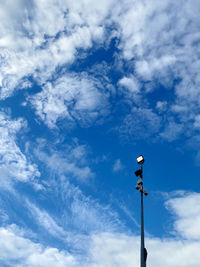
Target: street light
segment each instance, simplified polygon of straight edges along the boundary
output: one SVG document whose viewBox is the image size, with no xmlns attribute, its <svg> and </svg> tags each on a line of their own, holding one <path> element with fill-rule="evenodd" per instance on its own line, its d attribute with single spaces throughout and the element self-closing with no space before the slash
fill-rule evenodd
<svg viewBox="0 0 200 267">
<path fill-rule="evenodd" d="M 142 165 L 144 163 L 144 159 L 142 155 L 138 156 L 140 157 L 136 157 L 138 158 L 136 159 L 138 163 L 138 164 Z"/>
<path fill-rule="evenodd" d="M 140 169 L 136 171 L 135 172 L 136 177 L 140 176 L 141 178 L 142 174 L 142 169 Z"/>
<path fill-rule="evenodd" d="M 142 267 L 146 267 L 147 253 L 147 251 L 145 247 L 144 236 L 144 217 L 143 200 L 143 193 L 146 197 L 148 194 L 148 192 L 144 189 L 143 184 L 143 168 L 144 158 L 141 154 L 138 158 L 137 156 L 137 162 L 140 166 L 140 169 L 134 172 L 137 178 L 139 175 L 140 179 L 137 182 L 136 186 L 136 190 L 139 190 L 141 193 L 141 242 L 140 259 L 140 266 Z"/>
</svg>

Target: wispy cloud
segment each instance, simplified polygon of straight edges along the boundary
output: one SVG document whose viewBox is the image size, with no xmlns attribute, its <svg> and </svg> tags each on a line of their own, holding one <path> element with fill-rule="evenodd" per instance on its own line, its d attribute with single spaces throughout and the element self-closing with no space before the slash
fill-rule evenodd
<svg viewBox="0 0 200 267">
<path fill-rule="evenodd" d="M 40 140 L 38 143 L 38 148 L 33 151 L 34 153 L 41 162 L 45 163 L 46 167 L 52 172 L 59 176 L 66 175 L 70 180 L 73 176 L 81 182 L 85 182 L 95 177 L 95 173 L 91 169 L 89 166 L 89 163 L 86 146 L 82 145 L 71 145 L 73 146 L 68 145 L 63 147 L 63 151 L 58 150 L 55 148 L 48 146 L 48 151 L 44 149 L 46 149 L 46 141 L 43 139 L 44 143 Z"/>
<path fill-rule="evenodd" d="M 84 247 L 85 253 L 78 254 L 70 253 L 65 250 L 58 250 L 57 248 L 45 247 L 39 243 L 35 243 L 26 237 L 23 230 L 13 226 L 0 229 L 0 243 L 1 251 L 0 262 L 11 265 L 14 261 L 17 267 L 25 265 L 46 267 L 46 265 L 59 267 L 67 265 L 72 266 L 80 266 L 80 262 L 85 267 L 99 267 L 103 266 L 107 267 L 116 266 L 130 266 L 137 265 L 139 261 L 139 252 L 138 248 L 140 243 L 140 237 L 132 234 L 113 232 L 103 232 L 93 233 L 88 236 L 87 243 L 87 247 Z M 198 204 L 199 200 L 199 194 L 195 193 L 189 193 L 185 192 L 180 196 L 170 198 L 166 203 L 167 208 L 174 214 L 179 216 L 175 218 L 174 226 L 177 236 L 175 239 L 169 238 L 160 238 L 150 237 L 146 238 L 146 246 L 148 250 L 148 263 L 149 267 L 160 266 L 161 261 L 163 267 L 180 267 L 184 266 L 191 267 L 198 266 L 200 258 L 198 253 L 199 249 L 198 220 L 190 219 L 187 223 L 185 218 L 189 219 L 191 215 L 198 216 L 199 212 Z M 46 222 L 42 221 L 43 226 L 47 225 L 46 229 L 50 229 Z M 36 211 L 40 221 L 40 212 Z M 42 212 L 41 214 L 46 218 L 46 213 Z M 193 235 L 197 229 L 196 236 Z M 179 204 L 184 202 L 184 206 Z M 78 237 L 81 241 L 81 236 Z M 33 209 L 35 213 L 35 207 Z"/>
<path fill-rule="evenodd" d="M 138 108 L 134 107 L 131 111 L 124 119 L 122 124 L 119 129 L 119 133 L 125 138 L 131 138 L 135 140 L 142 138 L 142 139 L 145 138 L 149 137 L 154 136 L 158 133 L 161 126 L 161 118 L 155 113 L 150 109 L 144 108 Z"/>
<path fill-rule="evenodd" d="M 12 120 L 9 116 L 2 112 L 0 114 L 0 153 L 1 159 L 0 157 L 0 162 L 1 176 L 0 174 L 1 182 L 1 186 L 6 185 L 4 186 L 9 186 L 9 182 L 11 182 L 11 180 L 25 182 L 34 180 L 34 177 L 40 176 L 37 166 L 29 161 L 23 153 L 17 144 L 16 140 L 16 136 L 22 128 L 26 126 L 26 122 L 22 119 L 18 119 Z"/>
<path fill-rule="evenodd" d="M 96 79 L 91 77 L 84 73 L 78 75 L 74 73 L 70 75 L 65 75 L 52 83 L 49 83 L 44 86 L 42 92 L 39 93 L 33 96 L 30 101 L 36 110 L 36 112 L 44 121 L 49 127 L 55 127 L 58 119 L 66 119 L 70 122 L 77 122 L 83 125 L 89 125 L 97 119 L 106 114 L 108 110 L 108 102 L 106 94 L 103 93 L 104 89 L 100 82 Z"/>
<path fill-rule="evenodd" d="M 57 224 L 55 220 L 44 210 L 39 209 L 36 205 L 27 200 L 27 206 L 33 218 L 36 218 L 37 223 L 50 234 L 55 237 L 61 239 L 66 239 L 67 235 L 67 234 L 63 228 Z"/>
<path fill-rule="evenodd" d="M 122 164 L 120 159 L 117 159 L 114 164 L 113 166 L 113 170 L 114 172 L 118 172 L 122 170 L 123 170 L 124 167 L 123 164 Z"/>
</svg>

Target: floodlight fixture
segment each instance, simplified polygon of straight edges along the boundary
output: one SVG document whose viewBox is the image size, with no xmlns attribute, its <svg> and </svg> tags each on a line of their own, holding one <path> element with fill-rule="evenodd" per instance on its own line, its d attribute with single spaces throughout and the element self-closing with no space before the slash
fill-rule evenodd
<svg viewBox="0 0 200 267">
<path fill-rule="evenodd" d="M 143 192 L 146 197 L 148 194 L 148 192 L 147 191 L 143 189 Z"/>
<path fill-rule="evenodd" d="M 137 156 L 137 163 L 141 165 L 144 163 L 144 158 L 141 154 L 138 158 Z"/>
<path fill-rule="evenodd" d="M 137 184 L 136 186 L 136 190 L 139 190 L 140 189 L 140 185 Z"/>
<path fill-rule="evenodd" d="M 142 179 L 142 169 L 140 169 L 136 171 L 135 172 L 136 177 L 140 176 Z"/>
<path fill-rule="evenodd" d="M 137 181 L 138 186 L 139 185 L 142 185 L 143 184 L 143 180 L 141 179 Z"/>
</svg>

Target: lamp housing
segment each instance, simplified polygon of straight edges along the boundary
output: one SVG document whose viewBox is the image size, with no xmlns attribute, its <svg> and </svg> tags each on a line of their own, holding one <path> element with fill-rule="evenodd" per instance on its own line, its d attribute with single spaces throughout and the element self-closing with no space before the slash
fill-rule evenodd
<svg viewBox="0 0 200 267">
<path fill-rule="evenodd" d="M 142 165 L 144 163 L 144 159 L 143 155 L 139 155 L 141 156 L 137 157 L 137 159 L 136 159 L 138 164 Z"/>
<path fill-rule="evenodd" d="M 143 184 L 143 180 L 141 179 L 137 181 L 138 186 L 139 185 L 142 185 Z"/>
<path fill-rule="evenodd" d="M 142 169 L 140 169 L 136 171 L 135 172 L 136 177 L 140 176 L 142 179 Z"/>
</svg>

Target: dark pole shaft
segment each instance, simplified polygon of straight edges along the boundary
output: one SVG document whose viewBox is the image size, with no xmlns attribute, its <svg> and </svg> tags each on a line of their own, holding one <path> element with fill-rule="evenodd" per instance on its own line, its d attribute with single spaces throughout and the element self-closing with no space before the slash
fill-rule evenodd
<svg viewBox="0 0 200 267">
<path fill-rule="evenodd" d="M 144 252 L 145 248 L 144 241 L 144 219 L 143 204 L 143 193 L 141 190 L 141 267 L 146 267 L 146 264 Z"/>
<path fill-rule="evenodd" d="M 146 267 L 145 252 L 144 236 L 144 215 L 143 200 L 143 186 L 142 184 L 141 197 L 141 267 Z M 143 167 L 141 164 L 142 176 L 142 181 L 143 179 Z"/>
</svg>

